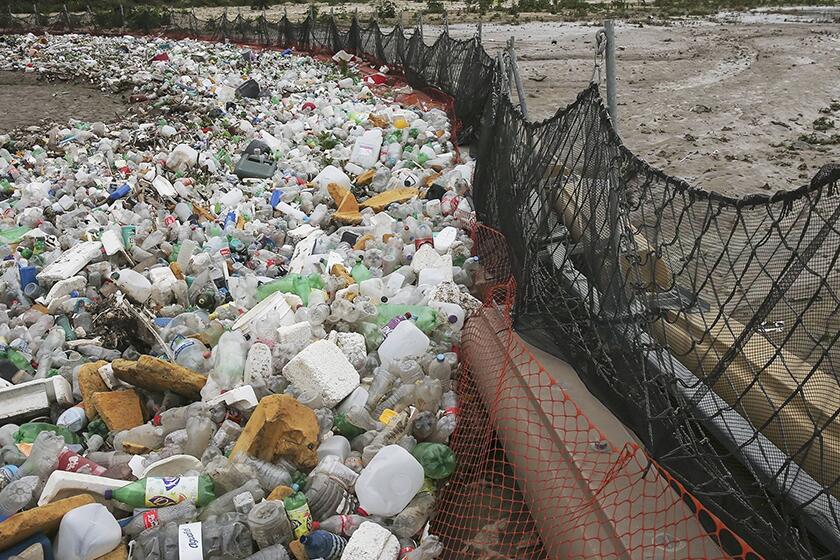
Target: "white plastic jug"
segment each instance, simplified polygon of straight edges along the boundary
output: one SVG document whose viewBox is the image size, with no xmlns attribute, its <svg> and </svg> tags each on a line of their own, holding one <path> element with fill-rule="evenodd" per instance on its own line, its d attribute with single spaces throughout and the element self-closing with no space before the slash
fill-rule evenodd
<svg viewBox="0 0 840 560">
<path fill-rule="evenodd" d="M 78 507 L 65 514 L 61 521 L 55 551 L 55 560 L 93 560 L 111 551 L 119 545 L 122 535 L 121 529 L 117 521 L 104 505 L 96 503 Z"/>
<path fill-rule="evenodd" d="M 393 516 L 401 512 L 421 488 L 424 478 L 423 466 L 407 451 L 398 445 L 390 445 L 381 449 L 362 472 L 356 482 L 355 489 L 361 507 L 369 515 Z"/>
<path fill-rule="evenodd" d="M 407 320 L 401 322 L 387 337 L 378 350 L 379 355 L 382 366 L 387 368 L 393 360 L 411 356 L 415 356 L 422 355 L 428 349 L 430 341 L 428 337 L 415 325 L 413 321 Z"/>
<path fill-rule="evenodd" d="M 141 304 L 145 303 L 149 299 L 152 289 L 152 284 L 144 275 L 131 269 L 122 269 L 112 275 L 112 279 L 117 286 L 125 293 L 125 295 L 135 302 Z"/>
<path fill-rule="evenodd" d="M 358 165 L 366 169 L 373 167 L 379 159 L 383 139 L 381 129 L 376 128 L 366 131 L 363 135 L 356 140 L 351 153 L 350 162 Z"/>
<path fill-rule="evenodd" d="M 429 302 L 429 307 L 442 311 L 452 325 L 452 326 L 455 331 L 459 331 L 462 329 L 465 319 L 465 310 L 460 306 L 454 303 L 435 301 Z M 454 323 L 450 318 L 455 317 Z"/>
</svg>

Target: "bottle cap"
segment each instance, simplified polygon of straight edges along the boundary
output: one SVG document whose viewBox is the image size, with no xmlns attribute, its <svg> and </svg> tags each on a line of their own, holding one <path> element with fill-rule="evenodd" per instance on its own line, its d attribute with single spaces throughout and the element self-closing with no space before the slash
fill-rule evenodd
<svg viewBox="0 0 840 560">
<path fill-rule="evenodd" d="M 440 362 L 441 362 L 445 361 L 446 357 L 445 354 L 441 353 L 439 353 L 438 355 L 437 353 L 436 360 Z"/>
<path fill-rule="evenodd" d="M 110 489 L 106 489 L 103 493 L 104 498 L 108 500 L 112 499 L 113 495 L 113 491 Z"/>
<path fill-rule="evenodd" d="M 320 522 L 318 521 L 312 521 L 311 525 L 313 530 L 318 530 L 320 527 Z"/>
</svg>

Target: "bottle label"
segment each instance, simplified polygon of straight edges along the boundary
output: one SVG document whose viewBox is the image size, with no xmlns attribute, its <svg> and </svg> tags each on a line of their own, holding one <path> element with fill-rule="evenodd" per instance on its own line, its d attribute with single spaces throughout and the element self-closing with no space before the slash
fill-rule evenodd
<svg viewBox="0 0 840 560">
<path fill-rule="evenodd" d="M 380 329 L 383 335 L 383 336 L 387 337 L 401 322 L 406 320 L 406 317 L 403 315 L 398 315 L 390 320 L 387 324 Z"/>
<path fill-rule="evenodd" d="M 105 468 L 65 448 L 62 453 L 58 455 L 58 462 L 57 469 L 62 471 L 75 472 L 100 476 L 106 472 Z"/>
<path fill-rule="evenodd" d="M 196 523 L 181 524 L 178 528 L 178 536 L 179 560 L 203 560 L 202 537 L 202 522 L 194 522 Z"/>
<path fill-rule="evenodd" d="M 191 338 L 176 338 L 172 343 L 170 347 L 173 351 L 173 356 L 176 361 L 181 354 L 186 350 L 195 345 L 197 341 Z"/>
<path fill-rule="evenodd" d="M 189 476 L 187 477 L 172 477 L 150 478 L 146 481 L 145 501 L 147 507 L 160 507 L 174 505 L 186 500 L 196 500 L 198 495 L 198 476 Z"/>
<path fill-rule="evenodd" d="M 296 539 L 309 534 L 311 532 L 312 522 L 311 513 L 308 504 L 304 504 L 303 506 L 287 511 L 293 532 Z"/>
<path fill-rule="evenodd" d="M 155 509 L 145 511 L 141 514 L 143 523 L 145 530 L 159 525 L 160 521 L 158 513 L 156 509 Z"/>
</svg>

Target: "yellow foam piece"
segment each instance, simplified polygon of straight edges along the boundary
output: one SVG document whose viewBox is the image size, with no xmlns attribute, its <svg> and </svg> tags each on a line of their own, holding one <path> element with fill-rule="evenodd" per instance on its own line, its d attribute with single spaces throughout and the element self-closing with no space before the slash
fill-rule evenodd
<svg viewBox="0 0 840 560">
<path fill-rule="evenodd" d="M 383 211 L 390 204 L 398 202 L 404 202 L 419 195 L 419 190 L 415 188 L 405 187 L 389 190 L 374 196 L 370 198 L 361 204 L 362 207 L 369 207 L 373 209 L 377 212 Z"/>
</svg>

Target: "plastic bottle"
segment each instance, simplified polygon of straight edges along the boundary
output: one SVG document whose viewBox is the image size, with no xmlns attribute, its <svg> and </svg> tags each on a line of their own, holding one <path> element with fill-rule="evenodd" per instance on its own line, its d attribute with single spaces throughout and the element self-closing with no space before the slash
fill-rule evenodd
<svg viewBox="0 0 840 560">
<path fill-rule="evenodd" d="M 403 409 L 413 400 L 415 385 L 411 384 L 404 384 L 399 387 L 386 399 L 377 406 L 374 412 L 373 416 L 377 417 L 381 417 L 382 413 L 387 409 L 399 411 Z"/>
<path fill-rule="evenodd" d="M 249 556 L 244 560 L 289 560 L 289 555 L 284 544 L 277 544 L 260 550 Z"/>
<path fill-rule="evenodd" d="M 404 538 L 412 537 L 420 532 L 427 522 L 434 508 L 435 498 L 431 492 L 419 492 L 411 501 L 394 519 L 391 529 L 396 536 Z"/>
<path fill-rule="evenodd" d="M 332 516 L 321 521 L 314 521 L 312 525 L 314 530 L 324 530 L 334 534 L 349 537 L 365 522 L 374 522 L 379 523 L 382 518 L 371 516 L 371 517 L 354 514 L 347 515 L 338 515 Z"/>
<path fill-rule="evenodd" d="M 293 534 L 297 538 L 307 535 L 311 532 L 312 516 L 304 493 L 300 491 L 298 484 L 292 484 L 293 494 L 284 498 L 284 506 L 288 517 L 291 523 Z"/>
<path fill-rule="evenodd" d="M 374 409 L 388 391 L 395 380 L 396 376 L 386 369 L 381 367 L 374 368 L 373 380 L 369 389 L 367 401 L 365 406 L 369 410 Z"/>
<path fill-rule="evenodd" d="M 333 436 L 324 440 L 318 448 L 317 453 L 318 459 L 320 460 L 327 456 L 332 455 L 338 456 L 342 462 L 347 458 L 351 450 L 350 442 L 344 436 Z"/>
<path fill-rule="evenodd" d="M 225 419 L 213 436 L 211 442 L 212 444 L 222 450 L 223 450 L 231 444 L 234 443 L 241 433 L 243 428 L 237 423 L 229 419 Z"/>
<path fill-rule="evenodd" d="M 10 516 L 22 509 L 33 500 L 33 496 L 39 484 L 39 478 L 36 476 L 24 476 L 8 484 L 0 493 L 0 515 L 5 516 Z"/>
<path fill-rule="evenodd" d="M 369 515 L 393 516 L 401 512 L 422 486 L 424 477 L 423 468 L 411 454 L 398 445 L 390 445 L 381 449 L 364 469 L 356 483 L 355 490 L 362 509 Z"/>
<path fill-rule="evenodd" d="M 418 362 L 411 357 L 403 357 L 405 358 L 395 359 L 389 364 L 388 369 L 393 373 L 398 376 L 403 383 L 411 384 L 421 380 L 424 376 L 423 370 Z"/>
<path fill-rule="evenodd" d="M 321 472 L 316 472 L 309 476 L 306 482 L 305 494 L 310 510 L 313 519 L 318 520 L 337 514 L 346 514 L 351 512 L 355 506 L 354 501 L 347 488 L 342 482 Z"/>
<path fill-rule="evenodd" d="M 451 383 L 452 368 L 447 360 L 445 354 L 440 353 L 435 356 L 435 359 L 430 362 L 428 368 L 428 375 L 432 378 L 440 381 L 444 391 L 448 391 Z"/>
<path fill-rule="evenodd" d="M 434 432 L 427 440 L 431 442 L 442 443 L 447 443 L 450 437 L 455 430 L 457 425 L 457 417 L 459 412 L 457 396 L 453 391 L 443 394 L 441 407 L 444 411 L 444 415 L 438 419 Z"/>
<path fill-rule="evenodd" d="M 144 478 L 114 490 L 105 490 L 104 495 L 105 499 L 113 499 L 133 507 L 159 507 L 176 504 L 186 500 L 193 500 L 198 507 L 203 507 L 215 499 L 213 481 L 206 475 L 198 476 L 174 477 L 152 477 Z"/>
<path fill-rule="evenodd" d="M 60 436 L 51 432 L 45 431 L 38 434 L 34 442 L 29 456 L 24 464 L 20 466 L 20 472 L 21 476 L 35 475 L 45 482 L 49 475 L 58 467 L 59 456 L 63 450 L 65 445 L 65 440 Z"/>
<path fill-rule="evenodd" d="M 235 488 L 223 494 L 202 509 L 199 520 L 203 521 L 213 516 L 219 515 L 223 513 L 231 512 L 235 510 L 235 502 L 237 497 L 244 493 L 250 494 L 256 503 L 265 498 L 265 493 L 257 480 L 249 480 L 239 488 Z"/>
<path fill-rule="evenodd" d="M 245 454 L 240 454 L 235 457 L 234 461 L 247 465 L 253 468 L 262 487 L 266 492 L 270 492 L 275 488 L 279 486 L 289 486 L 292 482 L 291 465 L 280 465 L 254 458 Z"/>
<path fill-rule="evenodd" d="M 431 412 L 439 409 L 443 392 L 443 389 L 439 380 L 426 376 L 416 383 L 414 393 L 415 407 L 421 412 L 426 411 Z"/>
<path fill-rule="evenodd" d="M 255 505 L 248 515 L 248 522 L 253 539 L 261 550 L 277 544 L 287 544 L 293 540 L 293 534 L 291 525 L 282 502 L 265 500 Z"/>
<path fill-rule="evenodd" d="M 13 481 L 17 480 L 20 476 L 19 468 L 15 465 L 4 465 L 0 470 L 0 491 Z"/>
<path fill-rule="evenodd" d="M 429 535 L 421 542 L 420 546 L 416 548 L 403 557 L 402 560 L 434 560 L 442 554 L 443 550 L 443 545 L 435 535 Z"/>
<path fill-rule="evenodd" d="M 179 523 L 183 523 L 191 521 L 197 517 L 197 509 L 191 501 L 187 500 L 175 505 L 158 508 L 154 508 L 143 511 L 137 514 L 126 524 L 122 528 L 124 534 L 128 536 L 134 536 L 147 529 L 172 522 Z"/>
<path fill-rule="evenodd" d="M 122 536 L 120 526 L 114 517 L 103 504 L 93 503 L 78 507 L 68 512 L 62 517 L 55 546 L 55 560 L 91 560 L 108 553 L 118 546 Z"/>
<path fill-rule="evenodd" d="M 340 461 L 340 457 L 335 455 L 329 455 L 320 460 L 318 464 L 310 474 L 322 473 L 341 482 L 347 488 L 352 488 L 358 478 L 358 474 L 354 471 L 345 465 L 346 458 Z"/>
<path fill-rule="evenodd" d="M 324 530 L 318 530 L 300 538 L 308 557 L 312 559 L 333 560 L 339 560 L 347 543 L 347 540 L 339 536 Z"/>
<path fill-rule="evenodd" d="M 213 369 L 208 377 L 208 383 L 211 378 L 220 390 L 230 389 L 243 380 L 248 344 L 241 332 L 237 331 L 226 331 L 221 337 L 217 345 L 213 350 L 214 363 Z M 201 394 L 204 395 L 204 389 Z"/>
<path fill-rule="evenodd" d="M 187 440 L 183 447 L 183 453 L 189 455 L 200 458 L 209 445 L 213 436 L 216 431 L 216 426 L 210 418 L 208 412 L 203 414 L 198 414 L 190 416 L 186 421 Z"/>
<path fill-rule="evenodd" d="M 173 354 L 174 360 L 177 364 L 200 373 L 207 371 L 207 361 L 205 356 L 208 351 L 207 347 L 198 340 L 193 338 L 187 338 L 179 334 L 170 343 L 170 348 Z"/>
<path fill-rule="evenodd" d="M 75 433 L 80 432 L 87 424 L 87 417 L 84 408 L 80 406 L 74 406 L 66 410 L 60 415 L 56 421 L 56 425 L 67 429 Z"/>
<path fill-rule="evenodd" d="M 131 269 L 122 269 L 112 274 L 111 278 L 114 282 L 125 294 L 128 297 L 136 303 L 143 304 L 151 297 L 152 286 L 149 280 L 142 274 Z"/>
<path fill-rule="evenodd" d="M 247 524 L 247 516 L 236 513 L 226 513 L 208 521 L 181 524 L 169 523 L 144 531 L 135 538 L 136 547 L 134 553 L 136 558 L 143 558 L 147 560 L 171 560 L 181 558 L 215 558 L 236 559 L 245 558 L 253 552 L 253 544 Z M 182 542 L 194 548 L 190 556 L 179 554 L 179 545 Z M 197 555 L 199 547 L 202 556 Z"/>
</svg>

